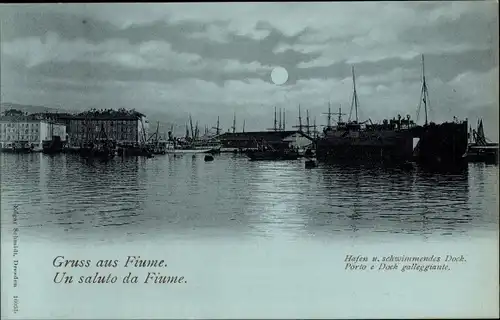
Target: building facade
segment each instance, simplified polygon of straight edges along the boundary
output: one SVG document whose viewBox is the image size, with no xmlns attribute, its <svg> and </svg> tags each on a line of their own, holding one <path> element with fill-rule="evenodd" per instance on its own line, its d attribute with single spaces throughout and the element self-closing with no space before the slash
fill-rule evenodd
<svg viewBox="0 0 500 320">
<path fill-rule="evenodd" d="M 42 142 L 46 140 L 51 140 L 53 136 L 59 136 L 63 142 L 67 139 L 66 128 L 64 124 L 44 119 L 33 119 L 35 118 L 25 116 L 21 117 L 11 117 L 5 116 L 0 118 L 0 144 L 2 148 L 8 148 L 15 142 L 25 142 L 37 149 L 42 149 Z"/>
<path fill-rule="evenodd" d="M 79 146 L 85 142 L 97 139 L 110 139 L 115 141 L 119 144 L 128 144 L 133 145 L 142 143 L 148 139 L 149 126 L 146 117 L 142 114 L 137 112 L 132 114 L 120 113 L 109 114 L 103 113 L 95 114 L 89 113 L 76 115 L 68 119 L 68 130 L 69 140 L 68 144 L 71 146 Z"/>
</svg>

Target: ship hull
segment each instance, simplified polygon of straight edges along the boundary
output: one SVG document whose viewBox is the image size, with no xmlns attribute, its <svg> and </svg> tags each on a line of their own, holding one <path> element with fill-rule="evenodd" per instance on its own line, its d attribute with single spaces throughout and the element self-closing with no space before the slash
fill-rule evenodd
<svg viewBox="0 0 500 320">
<path fill-rule="evenodd" d="M 467 166 L 468 128 L 467 121 L 459 123 L 451 122 L 450 123 L 432 124 L 422 127 L 419 135 L 420 139 L 416 148 L 415 159 L 421 166 L 444 168 L 450 166 L 455 167 Z"/>
<path fill-rule="evenodd" d="M 327 162 L 375 162 L 384 161 L 403 162 L 411 160 L 413 151 L 413 137 L 410 131 L 391 131 L 345 132 L 336 132 L 317 141 L 316 150 L 316 156 L 318 161 Z"/>
<path fill-rule="evenodd" d="M 209 153 L 214 149 L 212 148 L 203 148 L 201 149 L 167 149 L 165 152 L 168 154 L 192 154 L 205 153 Z"/>
<path fill-rule="evenodd" d="M 42 152 L 45 154 L 55 154 L 60 153 L 63 151 L 64 145 L 60 138 L 54 138 L 53 140 L 43 141 L 42 146 Z"/>
<path fill-rule="evenodd" d="M 499 160 L 499 150 L 498 146 L 470 146 L 467 153 L 467 158 L 466 156 L 468 162 L 476 163 L 480 162 L 490 164 L 498 164 Z"/>
</svg>

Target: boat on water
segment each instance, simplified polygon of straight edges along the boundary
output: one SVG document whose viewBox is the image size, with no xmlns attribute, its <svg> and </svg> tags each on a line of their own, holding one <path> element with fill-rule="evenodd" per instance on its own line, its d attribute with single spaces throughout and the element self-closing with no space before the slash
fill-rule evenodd
<svg viewBox="0 0 500 320">
<path fill-rule="evenodd" d="M 467 121 L 455 121 L 453 122 L 445 122 L 440 124 L 436 124 L 432 122 L 416 129 L 416 133 L 419 137 L 418 143 L 414 151 L 415 159 L 420 165 L 430 167 L 442 167 L 453 166 L 453 167 L 466 165 L 467 139 Z"/>
<path fill-rule="evenodd" d="M 186 123 L 186 132 L 184 137 L 180 138 L 173 135 L 173 125 L 168 134 L 167 142 L 162 143 L 162 149 L 164 149 L 166 154 L 190 154 L 205 153 L 216 154 L 220 153 L 222 145 L 216 138 L 217 134 L 214 136 L 209 136 L 207 127 L 205 131 L 205 135 L 200 137 L 198 122 L 194 128 L 191 116 L 189 116 L 189 120 L 191 129 L 190 131 Z M 219 133 L 219 119 L 217 125 L 217 133 Z"/>
<path fill-rule="evenodd" d="M 342 117 L 343 113 L 341 108 L 339 108 L 337 124 L 328 126 L 324 128 L 322 136 L 316 140 L 316 155 L 319 161 L 379 161 L 383 160 L 390 161 L 404 161 L 412 158 L 413 146 L 413 137 L 412 130 L 416 125 L 408 114 L 405 119 L 400 116 L 390 119 L 386 119 L 379 123 L 374 123 L 369 119 L 363 122 L 359 121 L 358 115 L 359 103 L 356 88 L 356 80 L 353 67 L 352 71 L 353 87 L 353 96 L 351 106 L 350 115 L 348 121 L 343 121 Z M 355 113 L 355 120 L 350 120 L 353 110 Z"/>
<path fill-rule="evenodd" d="M 47 154 L 55 154 L 63 152 L 64 147 L 64 143 L 61 138 L 60 136 L 53 136 L 51 140 L 46 140 L 42 141 L 42 153 Z"/>
<path fill-rule="evenodd" d="M 153 155 L 162 155 L 166 154 L 166 141 L 165 141 L 160 138 L 159 127 L 159 122 L 157 122 L 157 127 L 154 133 L 146 140 L 145 150 L 142 151 Z"/>
<path fill-rule="evenodd" d="M 496 146 L 469 146 L 466 157 L 467 161 L 472 163 L 476 163 L 499 164 L 499 149 L 498 145 Z"/>
<path fill-rule="evenodd" d="M 96 137 L 91 138 L 82 143 L 79 150 L 81 156 L 88 159 L 95 159 L 108 160 L 114 158 L 117 153 L 117 145 L 115 140 L 109 139 L 107 135 L 103 123 Z"/>
<path fill-rule="evenodd" d="M 29 141 L 13 141 L 15 142 L 8 143 L 3 146 L 0 150 L 5 153 L 29 153 L 34 152 L 34 145 L 29 143 Z"/>
<path fill-rule="evenodd" d="M 257 149 L 248 149 L 245 153 L 252 161 L 265 160 L 297 160 L 299 157 L 299 153 L 297 149 L 293 148 L 287 143 L 282 143 L 278 145 L 273 146 L 266 142 L 267 141 L 261 140 L 257 145 Z"/>
<path fill-rule="evenodd" d="M 351 112 L 355 109 L 356 119 L 353 121 L 341 122 L 341 110 L 339 110 L 339 119 L 337 126 L 325 128 L 323 137 L 317 140 L 316 147 L 317 158 L 321 161 L 332 160 L 342 160 L 350 162 L 384 162 L 405 163 L 415 161 L 424 166 L 437 167 L 453 166 L 462 164 L 467 147 L 467 120 L 459 122 L 456 118 L 451 122 L 446 122 L 438 124 L 428 121 L 427 110 L 429 100 L 424 68 L 424 63 L 422 55 L 422 88 L 418 111 L 423 103 L 425 110 L 425 125 L 417 125 L 408 115 L 403 119 L 400 114 L 395 118 L 382 120 L 382 123 L 374 123 L 370 120 L 363 122 L 358 122 L 358 102 L 355 78 L 353 68 L 353 99 L 351 105 Z M 414 148 L 414 140 L 418 141 Z"/>
<path fill-rule="evenodd" d="M 208 153 L 216 153 L 220 152 L 221 147 L 220 143 L 212 141 L 211 142 L 207 141 L 206 142 L 200 141 L 192 143 L 184 143 L 176 141 L 168 141 L 165 146 L 165 153 L 170 154 L 176 153 L 177 154 L 182 154 L 187 153 L 185 154 Z"/>
<path fill-rule="evenodd" d="M 114 158 L 116 154 L 116 145 L 113 141 L 107 140 L 97 140 L 85 143 L 84 143 L 80 149 L 80 155 L 85 158 L 90 159 L 95 159 L 93 158 L 104 160 L 108 160 Z"/>
<path fill-rule="evenodd" d="M 411 158 L 413 149 L 413 138 L 411 129 L 414 125 L 413 121 L 408 117 L 402 120 L 398 114 L 398 119 L 384 120 L 382 124 L 373 124 L 359 123 L 358 121 L 342 122 L 338 122 L 336 126 L 328 127 L 324 132 L 324 136 L 317 140 L 316 154 L 318 159 L 325 160 L 351 161 L 360 160 L 364 161 L 371 160 L 383 160 L 394 161 L 407 160 Z"/>
<path fill-rule="evenodd" d="M 472 140 L 468 147 L 466 157 L 467 161 L 476 163 L 481 162 L 489 164 L 498 164 L 499 158 L 498 156 L 499 152 L 499 147 L 498 143 L 490 142 L 486 137 L 484 133 L 484 129 L 482 119 L 478 121 L 477 129 L 475 130 L 470 129 L 469 135 Z"/>
</svg>

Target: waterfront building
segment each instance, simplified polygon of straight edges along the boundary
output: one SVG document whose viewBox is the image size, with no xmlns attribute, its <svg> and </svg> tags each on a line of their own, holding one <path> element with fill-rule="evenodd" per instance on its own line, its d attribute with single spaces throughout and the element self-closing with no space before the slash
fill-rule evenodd
<svg viewBox="0 0 500 320">
<path fill-rule="evenodd" d="M 100 137 L 105 136 L 109 139 L 113 140 L 119 144 L 128 145 L 137 145 L 145 142 L 148 138 L 149 124 L 145 115 L 134 110 L 118 109 L 120 110 L 92 110 L 69 116 L 67 120 L 68 126 L 69 146 L 78 146 L 87 141 Z"/>
<path fill-rule="evenodd" d="M 66 130 L 66 126 L 62 123 L 46 119 L 38 119 L 34 117 L 22 115 L 24 116 L 0 116 L 0 142 L 1 148 L 10 148 L 14 142 L 22 142 L 31 146 L 36 150 L 41 150 L 43 141 L 47 140 L 51 140 L 53 136 L 59 136 L 62 141 L 66 141 L 67 137 Z"/>
</svg>

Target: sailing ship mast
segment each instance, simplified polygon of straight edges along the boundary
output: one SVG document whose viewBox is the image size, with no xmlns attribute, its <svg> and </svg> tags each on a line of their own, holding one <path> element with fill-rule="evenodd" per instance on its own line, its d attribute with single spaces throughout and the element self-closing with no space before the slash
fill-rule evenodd
<svg viewBox="0 0 500 320">
<path fill-rule="evenodd" d="M 285 131 L 286 124 L 285 117 L 285 108 L 283 111 L 283 119 L 282 130 Z"/>
<path fill-rule="evenodd" d="M 233 124 L 231 128 L 232 128 L 232 132 L 235 133 L 236 131 L 236 116 L 234 112 L 233 120 Z"/>
<path fill-rule="evenodd" d="M 329 100 L 328 105 L 328 113 L 322 113 L 327 115 L 327 128 L 330 128 L 331 126 L 331 115 L 332 117 L 331 109 L 331 105 Z"/>
<path fill-rule="evenodd" d="M 195 129 L 195 133 L 194 136 L 195 140 L 198 140 L 199 136 L 199 132 L 198 121 L 196 121 Z"/>
<path fill-rule="evenodd" d="M 478 124 L 476 133 L 474 139 L 475 137 L 475 143 L 476 145 L 485 146 L 488 144 L 485 136 L 484 131 L 482 119 L 480 120 L 478 120 Z"/>
<path fill-rule="evenodd" d="M 217 136 L 220 135 L 220 130 L 221 132 L 219 117 L 218 115 L 217 121 L 217 125 L 218 126 L 214 127 L 211 128 L 216 129 L 216 134 Z"/>
<path fill-rule="evenodd" d="M 159 121 L 157 121 L 157 126 L 155 132 L 149 137 L 148 141 L 151 140 L 155 146 L 157 146 L 160 138 L 159 135 Z M 154 140 L 153 138 L 154 136 Z"/>
<path fill-rule="evenodd" d="M 308 136 L 310 134 L 310 130 L 309 117 L 309 112 L 310 111 L 306 110 L 306 120 L 307 128 L 307 132 Z"/>
<path fill-rule="evenodd" d="M 242 131 L 244 134 L 245 130 L 245 120 L 243 120 L 243 126 Z"/>
<path fill-rule="evenodd" d="M 189 115 L 189 119 L 191 132 L 191 137 L 194 142 L 195 137 L 194 135 L 194 131 L 192 119 L 191 115 Z"/>
<path fill-rule="evenodd" d="M 301 112 L 300 103 L 299 105 L 298 115 L 299 125 L 297 126 L 293 126 L 293 128 L 298 128 L 301 133 L 303 129 L 302 122 Z"/>
<path fill-rule="evenodd" d="M 340 105 L 339 110 L 339 111 L 340 112 L 336 113 L 333 114 L 338 115 L 338 123 L 341 123 L 342 121 L 342 115 L 346 115 L 346 114 L 341 112 L 342 110 Z"/>
<path fill-rule="evenodd" d="M 274 131 L 277 131 L 277 112 L 276 114 L 277 111 L 275 106 L 274 117 Z"/>
<path fill-rule="evenodd" d="M 354 107 L 355 111 L 356 122 L 357 124 L 359 120 L 358 117 L 358 112 L 359 102 L 357 94 L 356 85 L 355 74 L 354 70 L 354 66 L 352 66 L 352 70 L 353 88 L 353 94 L 352 98 L 351 107 L 349 118 L 349 122 L 350 121 L 353 109 Z"/>
<path fill-rule="evenodd" d="M 279 112 L 279 129 L 277 130 L 281 131 L 282 129 L 282 111 L 280 107 Z"/>
<path fill-rule="evenodd" d="M 428 91 L 426 83 L 425 72 L 425 68 L 424 57 L 422 54 L 422 76 L 423 82 L 422 87 L 423 99 L 425 111 L 425 123 L 427 126 L 428 122 L 428 115 L 427 104 L 429 101 Z"/>
<path fill-rule="evenodd" d="M 313 136 L 316 140 L 317 136 L 317 132 L 316 123 L 316 117 L 314 117 L 313 124 L 313 131 L 314 129 L 313 134 Z"/>
<path fill-rule="evenodd" d="M 280 130 L 278 128 L 277 113 L 277 109 L 275 106 L 274 115 L 274 119 L 273 128 L 272 128 L 266 129 L 272 131 L 276 131 Z"/>
<path fill-rule="evenodd" d="M 425 125 L 429 124 L 428 123 L 428 106 L 430 105 L 430 101 L 428 91 L 425 74 L 425 70 L 424 55 L 421 56 L 422 60 L 422 82 L 421 93 L 417 111 L 417 120 L 418 122 L 422 101 L 424 105 L 425 119 Z"/>
<path fill-rule="evenodd" d="M 302 131 L 302 119 L 301 114 L 300 103 L 299 106 L 299 118 L 298 116 L 299 122 L 299 131 Z"/>
</svg>

